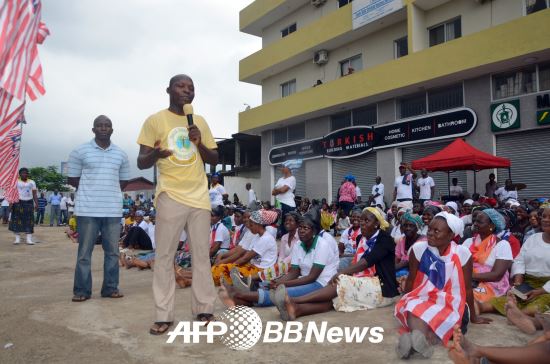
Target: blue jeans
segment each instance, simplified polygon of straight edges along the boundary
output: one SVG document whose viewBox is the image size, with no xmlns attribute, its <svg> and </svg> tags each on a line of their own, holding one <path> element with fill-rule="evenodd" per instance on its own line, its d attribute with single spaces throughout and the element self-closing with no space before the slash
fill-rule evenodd
<svg viewBox="0 0 550 364">
<path fill-rule="evenodd" d="M 286 290 L 289 297 L 300 297 L 320 289 L 324 287 L 324 286 L 317 282 L 315 282 L 308 284 L 299 286 L 289 287 Z M 271 306 L 274 304 L 271 300 L 269 296 L 269 289 L 259 289 L 258 292 L 259 297 L 257 306 L 265 307 L 267 306 Z"/>
<path fill-rule="evenodd" d="M 80 296 L 91 297 L 92 291 L 91 256 L 99 232 L 101 232 L 102 242 L 102 247 L 104 251 L 104 277 L 101 292 L 102 297 L 109 296 L 118 291 L 119 277 L 119 252 L 118 245 L 120 226 L 120 217 L 93 217 L 77 216 L 77 222 L 78 242 L 79 242 L 75 272 L 73 292 L 75 296 Z"/>
<path fill-rule="evenodd" d="M 60 210 L 60 205 L 51 205 L 50 214 L 50 226 L 53 226 L 54 221 L 58 227 L 59 224 Z"/>
<path fill-rule="evenodd" d="M 64 224 L 68 223 L 68 210 L 66 209 L 60 209 L 59 222 L 59 224 Z"/>
<path fill-rule="evenodd" d="M 43 224 L 43 222 L 45 214 L 45 208 L 38 208 L 36 215 L 35 225 L 36 224 Z"/>
<path fill-rule="evenodd" d="M 0 216 L 5 224 L 6 222 L 7 224 L 9 213 L 9 206 L 1 206 L 0 211 L 1 211 Z"/>
</svg>

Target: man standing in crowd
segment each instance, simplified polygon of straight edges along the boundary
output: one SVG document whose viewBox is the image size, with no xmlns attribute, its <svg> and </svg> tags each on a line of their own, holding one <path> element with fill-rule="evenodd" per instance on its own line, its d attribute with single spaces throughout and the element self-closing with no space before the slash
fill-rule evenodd
<svg viewBox="0 0 550 364">
<path fill-rule="evenodd" d="M 248 202 L 247 204 L 248 208 L 252 208 L 255 204 L 257 200 L 257 198 L 255 192 L 251 187 L 251 183 L 246 183 L 246 185 L 245 187 L 248 192 Z"/>
<path fill-rule="evenodd" d="M 413 190 L 414 187 L 413 182 L 413 174 L 415 171 L 406 163 L 402 162 L 399 167 L 400 176 L 395 178 L 394 186 L 394 190 L 393 199 L 394 201 L 410 203 L 410 207 L 412 210 Z M 409 170 L 412 173 L 408 173 Z"/>
<path fill-rule="evenodd" d="M 68 207 L 67 202 L 68 198 L 67 195 L 63 195 L 61 192 L 62 199 L 61 197 L 60 208 L 60 213 L 59 224 L 61 225 L 65 225 L 68 221 Z"/>
<path fill-rule="evenodd" d="M 67 221 L 71 218 L 74 213 L 74 208 L 75 204 L 74 199 L 74 193 L 70 193 L 70 194 L 66 201 L 68 209 L 68 219 Z"/>
<path fill-rule="evenodd" d="M 360 187 L 358 186 L 356 181 L 353 181 L 353 183 L 355 187 L 356 195 L 356 199 L 355 203 L 358 204 L 360 204 L 362 201 L 362 195 Z"/>
<path fill-rule="evenodd" d="M 2 222 L 3 225 L 8 224 L 9 210 L 9 201 L 5 197 L 3 194 L 1 198 L 0 196 L 1 203 L 1 207 L 0 207 Z"/>
<path fill-rule="evenodd" d="M 494 198 L 495 196 L 495 192 L 498 188 L 498 185 L 496 181 L 495 180 L 495 175 L 494 173 L 490 173 L 489 176 L 489 180 L 486 184 L 486 187 L 485 196 L 489 198 Z"/>
<path fill-rule="evenodd" d="M 62 196 L 57 190 L 55 190 L 53 195 L 51 195 L 49 199 L 50 207 L 50 227 L 52 227 L 55 220 L 56 226 L 59 226 L 60 212 L 60 207 Z"/>
<path fill-rule="evenodd" d="M 504 202 L 509 199 L 519 200 L 518 199 L 518 195 L 516 187 L 509 178 L 505 182 L 505 186 L 497 189 L 494 194 L 499 200 L 500 202 Z"/>
<path fill-rule="evenodd" d="M 101 292 L 101 297 L 116 298 L 124 297 L 119 290 L 119 257 L 118 242 L 120 235 L 120 222 L 122 215 L 122 190 L 126 185 L 129 179 L 129 162 L 126 153 L 110 141 L 113 130 L 111 121 L 107 116 L 101 115 L 94 120 L 92 131 L 95 135 L 94 139 L 78 147 L 71 152 L 68 163 L 68 183 L 77 189 L 75 212 L 77 216 L 78 249 L 74 280 L 73 295 L 72 302 L 82 302 L 91 298 L 92 290 L 91 259 L 93 248 L 100 232 L 104 254 L 104 277 Z"/>
<path fill-rule="evenodd" d="M 452 178 L 452 184 L 450 187 L 450 198 L 451 196 L 453 200 L 461 200 L 463 196 L 463 191 L 462 187 L 458 185 L 458 179 L 456 178 Z"/>
<path fill-rule="evenodd" d="M 206 121 L 200 115 L 192 115 L 193 124 L 189 123 L 183 109 L 184 104 L 191 104 L 195 95 L 194 83 L 189 76 L 180 74 L 172 77 L 166 90 L 170 99 L 169 107 L 149 117 L 143 125 L 137 141 L 140 147 L 137 163 L 139 169 L 147 169 L 157 163 L 159 174 L 155 202 L 157 210 L 155 235 L 156 251 L 155 268 L 153 274 L 153 293 L 155 305 L 155 321 L 149 331 L 152 335 L 160 335 L 166 333 L 174 321 L 175 288 L 174 269 L 174 257 L 181 233 L 185 229 L 188 234 L 193 257 L 192 272 L 193 279 L 192 292 L 192 311 L 198 321 L 209 321 L 213 319 L 214 304 L 217 298 L 211 274 L 209 251 L 210 214 L 211 210 L 206 173 L 202 164 L 216 165 L 218 161 L 217 146 Z"/>
<path fill-rule="evenodd" d="M 48 202 L 47 201 L 43 192 L 42 192 L 37 200 L 37 205 L 38 205 L 36 217 L 35 222 L 36 225 L 40 224 L 41 226 L 43 223 L 44 218 L 45 214 L 45 210 Z"/>
<path fill-rule="evenodd" d="M 384 184 L 381 183 L 381 178 L 382 177 L 378 176 L 375 179 L 375 185 L 372 186 L 371 205 L 372 206 L 379 206 L 383 209 L 385 208 L 384 199 Z"/>
<path fill-rule="evenodd" d="M 421 175 L 422 177 L 417 180 L 417 185 L 419 189 L 419 199 L 422 205 L 426 201 L 432 199 L 434 195 L 435 183 L 432 177 L 428 175 L 427 169 L 421 169 Z"/>
<path fill-rule="evenodd" d="M 290 167 L 290 163 L 287 161 L 281 165 L 281 170 L 282 176 L 279 178 L 272 191 L 272 196 L 279 202 L 283 218 L 288 213 L 296 209 L 294 190 L 296 189 L 296 178 L 292 174 Z M 279 236 L 286 235 L 287 231 L 284 223 L 279 226 Z"/>
</svg>

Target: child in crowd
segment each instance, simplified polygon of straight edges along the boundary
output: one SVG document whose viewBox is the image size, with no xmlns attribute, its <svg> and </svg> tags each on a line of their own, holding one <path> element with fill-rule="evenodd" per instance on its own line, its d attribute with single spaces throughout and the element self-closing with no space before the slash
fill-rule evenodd
<svg viewBox="0 0 550 364">
<path fill-rule="evenodd" d="M 360 226 L 361 210 L 353 209 L 351 212 L 351 216 L 349 220 L 351 226 L 344 230 L 341 234 L 340 240 L 338 244 L 339 252 L 340 256 L 339 269 L 344 269 L 348 267 L 351 263 L 356 251 L 357 243 L 357 237 L 361 231 Z"/>
<path fill-rule="evenodd" d="M 230 235 L 229 231 L 226 227 L 221 221 L 224 216 L 224 210 L 223 206 L 218 206 L 213 208 L 211 212 L 211 218 L 210 241 L 210 256 L 213 261 L 215 259 L 216 255 L 225 253 L 229 251 L 230 245 Z"/>
</svg>

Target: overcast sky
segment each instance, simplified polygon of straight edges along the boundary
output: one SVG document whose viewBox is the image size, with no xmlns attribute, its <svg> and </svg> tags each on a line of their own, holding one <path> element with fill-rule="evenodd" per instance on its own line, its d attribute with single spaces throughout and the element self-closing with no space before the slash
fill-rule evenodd
<svg viewBox="0 0 550 364">
<path fill-rule="evenodd" d="M 244 103 L 256 106 L 261 103 L 261 87 L 238 82 L 238 61 L 261 48 L 261 39 L 239 32 L 239 11 L 250 4 L 252 0 L 80 0 L 76 1 L 46 0 L 43 4 L 42 18 L 52 33 L 39 48 L 47 94 L 33 102 L 27 102 L 26 111 L 27 124 L 24 129 L 20 165 L 29 167 L 54 165 L 59 167 L 74 147 L 93 138 L 91 130 L 93 119 L 103 113 L 111 118 L 114 127 L 113 142 L 123 148 L 128 154 L 132 168 L 132 178 L 141 175 L 150 177 L 153 173 L 139 171 L 136 166 L 138 147 L 136 140 L 143 121 L 150 115 L 168 106 L 168 96 L 165 91 L 169 78 L 174 74 L 187 73 L 194 79 L 195 88 L 194 112 L 205 117 L 215 137 L 229 137 L 238 131 L 238 112 L 244 110 Z"/>
</svg>

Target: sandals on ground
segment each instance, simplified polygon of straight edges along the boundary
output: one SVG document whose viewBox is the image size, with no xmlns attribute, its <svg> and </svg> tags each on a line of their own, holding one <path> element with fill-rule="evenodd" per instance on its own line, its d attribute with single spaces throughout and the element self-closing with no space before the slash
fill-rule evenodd
<svg viewBox="0 0 550 364">
<path fill-rule="evenodd" d="M 155 322 L 150 329 L 149 332 L 152 335 L 161 335 L 167 332 L 170 327 L 172 326 L 173 322 Z"/>
<path fill-rule="evenodd" d="M 121 298 L 125 296 L 119 291 L 116 291 L 108 295 L 102 295 L 103 298 Z"/>
<path fill-rule="evenodd" d="M 197 315 L 197 321 L 207 322 L 214 321 L 215 318 L 213 314 L 209 313 L 201 313 Z"/>
<path fill-rule="evenodd" d="M 89 299 L 90 297 L 85 296 L 81 296 L 75 295 L 74 297 L 73 295 L 72 302 L 83 302 Z"/>
</svg>

